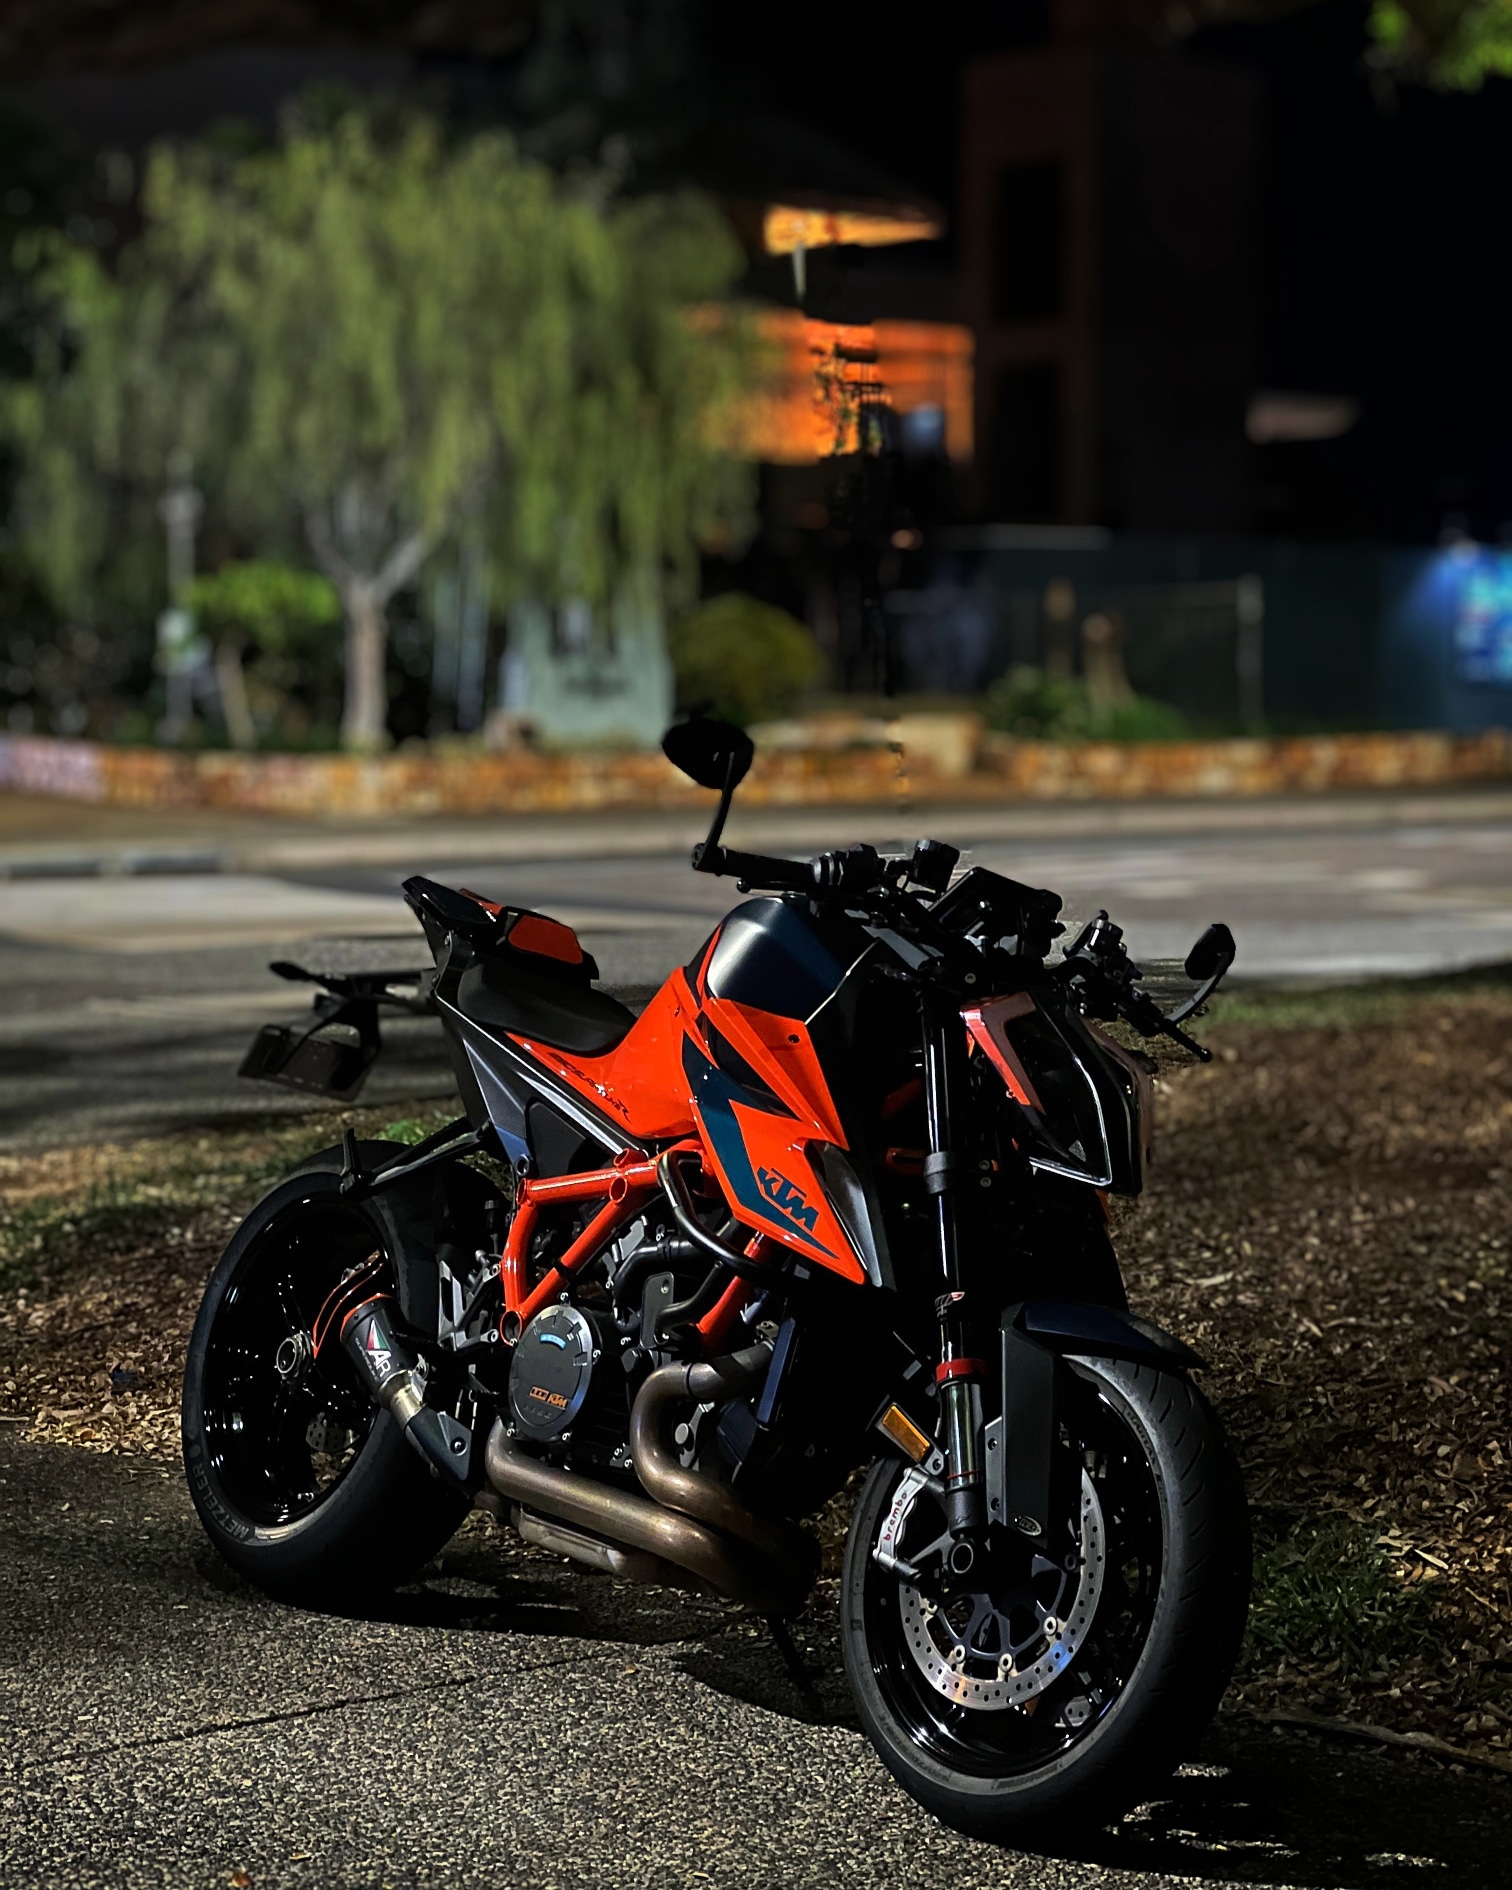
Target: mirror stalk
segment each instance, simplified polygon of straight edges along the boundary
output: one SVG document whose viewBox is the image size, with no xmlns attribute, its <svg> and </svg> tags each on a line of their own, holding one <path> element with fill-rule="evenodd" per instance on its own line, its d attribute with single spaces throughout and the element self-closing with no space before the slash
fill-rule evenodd
<svg viewBox="0 0 1512 1890">
<path fill-rule="evenodd" d="M 707 837 L 693 849 L 692 870 L 718 874 L 720 870 L 723 850 L 719 843 L 732 804 L 734 791 L 745 771 L 737 754 L 731 754 L 718 804 Z"/>
</svg>

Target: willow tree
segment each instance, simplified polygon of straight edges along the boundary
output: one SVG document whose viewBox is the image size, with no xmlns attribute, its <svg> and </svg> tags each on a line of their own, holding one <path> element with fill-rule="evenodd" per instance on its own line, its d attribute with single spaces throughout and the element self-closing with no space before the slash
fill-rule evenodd
<svg viewBox="0 0 1512 1890">
<path fill-rule="evenodd" d="M 1369 64 L 1388 80 L 1424 83 L 1440 91 L 1478 91 L 1487 79 L 1512 77 L 1512 0 L 1371 0 L 1365 18 Z M 1190 0 L 1133 0 L 1124 10 L 1127 21 L 1163 43 L 1211 24 L 1254 24 L 1286 18 L 1320 0 Z"/>
<path fill-rule="evenodd" d="M 234 345 L 196 285 L 159 266 L 144 245 L 126 253 L 112 272 L 96 253 L 41 230 L 17 243 L 30 359 L 26 375 L 0 384 L 0 431 L 20 464 L 12 523 L 55 607 L 76 621 L 91 625 L 121 606 L 144 618 L 163 600 L 163 532 L 160 509 L 166 487 L 192 466 L 208 468 L 224 459 L 227 415 L 223 389 L 235 379 Z"/>
<path fill-rule="evenodd" d="M 710 411 L 735 394 L 750 363 L 739 323 L 696 320 L 695 310 L 726 292 L 741 262 L 724 220 L 699 196 L 619 200 L 595 177 L 565 181 L 522 157 L 501 132 L 452 141 L 430 118 L 352 111 L 325 125 L 292 119 L 275 146 L 241 155 L 199 145 L 158 150 L 150 160 L 143 194 L 146 228 L 110 291 L 97 264 L 70 263 L 89 294 L 145 307 L 153 295 L 184 324 L 159 323 L 151 349 L 103 342 L 93 364 L 87 332 L 73 366 L 37 379 L 33 467 L 41 469 L 46 406 L 101 376 L 139 389 L 134 405 L 184 414 L 225 524 L 243 542 L 269 550 L 294 531 L 339 592 L 345 617 L 345 743 L 369 749 L 384 741 L 386 606 L 443 540 L 463 530 L 488 542 L 505 593 L 606 600 L 625 588 L 685 581 L 698 539 L 742 528 L 750 502 L 750 470 L 716 449 Z M 173 430 L 152 424 L 134 450 L 136 461 L 166 448 Z M 96 335 L 145 335 L 150 325 L 121 319 Z"/>
</svg>

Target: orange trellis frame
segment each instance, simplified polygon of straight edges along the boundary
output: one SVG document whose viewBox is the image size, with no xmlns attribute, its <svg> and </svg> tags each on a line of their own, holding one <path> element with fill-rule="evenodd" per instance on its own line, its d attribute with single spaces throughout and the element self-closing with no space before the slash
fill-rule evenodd
<svg viewBox="0 0 1512 1890">
<path fill-rule="evenodd" d="M 661 1191 L 657 1159 L 633 1150 L 619 1156 L 609 1168 L 546 1178 L 522 1177 L 516 1184 L 515 1210 L 500 1259 L 500 1280 L 503 1302 L 501 1334 L 511 1343 L 526 1323 L 563 1290 L 570 1275 L 600 1252 L 617 1231 L 632 1222 Z M 530 1246 L 544 1210 L 557 1206 L 601 1203 L 600 1207 L 564 1252 L 554 1259 L 535 1286 L 529 1284 Z M 720 1343 L 729 1332 L 753 1293 L 749 1282 L 737 1277 L 695 1326 L 707 1346 Z M 671 1154 L 702 1157 L 699 1143 L 678 1144 Z M 758 1236 L 747 1248 L 748 1257 L 758 1258 L 762 1242 Z"/>
</svg>

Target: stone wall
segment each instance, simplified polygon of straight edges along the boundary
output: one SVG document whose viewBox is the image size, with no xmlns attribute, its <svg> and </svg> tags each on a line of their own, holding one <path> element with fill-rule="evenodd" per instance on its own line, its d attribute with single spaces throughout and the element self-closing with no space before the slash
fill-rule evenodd
<svg viewBox="0 0 1512 1890">
<path fill-rule="evenodd" d="M 1374 788 L 1435 787 L 1512 779 L 1512 734 L 1500 730 L 1465 736 L 1436 732 L 1198 742 L 1062 744 L 987 736 L 974 745 L 909 739 L 895 723 L 892 738 L 815 747 L 779 747 L 759 756 L 741 797 L 747 806 L 861 804 L 887 801 L 905 792 L 917 799 L 1031 801 L 1155 798 L 1222 798 Z M 36 737 L 0 736 L 0 790 L 128 807 L 242 809 L 302 818 L 452 815 L 704 805 L 708 798 L 655 753 L 419 752 L 377 757 L 183 752 Z"/>
</svg>

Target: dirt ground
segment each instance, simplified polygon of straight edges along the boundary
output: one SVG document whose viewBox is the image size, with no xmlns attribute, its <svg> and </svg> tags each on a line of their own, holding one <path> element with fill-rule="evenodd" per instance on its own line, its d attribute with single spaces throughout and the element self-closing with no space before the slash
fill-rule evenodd
<svg viewBox="0 0 1512 1890">
<path fill-rule="evenodd" d="M 1244 1713 L 1342 1720 L 1512 1772 L 1512 1446 L 1507 1379 L 1509 1318 L 1507 1184 L 1512 1172 L 1512 977 L 1479 976 L 1430 984 L 1229 1001 L 1205 1029 L 1215 1062 L 1167 1067 L 1158 1086 L 1157 1158 L 1143 1199 L 1114 1205 L 1119 1245 L 1134 1305 L 1187 1338 L 1211 1361 L 1206 1384 L 1234 1438 L 1248 1481 L 1256 1525 L 1257 1579 L 1249 1642 L 1229 1706 Z M 0 1413 L 36 1437 L 112 1452 L 175 1455 L 180 1364 L 202 1283 L 241 1212 L 276 1176 L 352 1121 L 366 1134 L 390 1126 L 371 1111 L 328 1120 L 0 1160 Z"/>
</svg>

